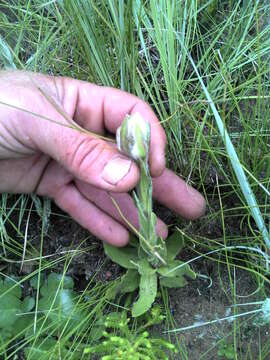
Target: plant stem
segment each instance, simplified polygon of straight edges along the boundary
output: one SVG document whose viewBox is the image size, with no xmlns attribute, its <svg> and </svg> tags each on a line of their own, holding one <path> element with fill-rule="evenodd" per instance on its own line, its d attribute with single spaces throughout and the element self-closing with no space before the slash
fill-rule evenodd
<svg viewBox="0 0 270 360">
<path fill-rule="evenodd" d="M 141 175 L 140 180 L 136 188 L 139 202 L 141 206 L 139 210 L 140 224 L 140 231 L 142 234 L 149 242 L 152 246 L 156 246 L 156 240 L 155 225 L 156 224 L 152 224 L 151 218 L 152 220 L 152 181 L 149 169 L 147 160 L 140 160 L 139 163 L 140 171 Z"/>
<path fill-rule="evenodd" d="M 149 170 L 148 159 L 143 160 L 139 160 L 138 163 L 141 173 L 140 180 L 133 195 L 138 210 L 139 216 L 140 228 L 140 232 L 139 237 L 141 246 L 148 256 L 148 260 L 154 267 L 158 267 L 161 262 L 164 266 L 166 263 L 159 251 L 164 249 L 159 247 L 158 240 L 155 229 L 157 220 L 156 216 L 152 210 L 152 179 Z M 145 238 L 147 241 L 147 248 L 144 242 Z M 150 252 L 149 251 L 150 246 L 154 250 Z"/>
</svg>

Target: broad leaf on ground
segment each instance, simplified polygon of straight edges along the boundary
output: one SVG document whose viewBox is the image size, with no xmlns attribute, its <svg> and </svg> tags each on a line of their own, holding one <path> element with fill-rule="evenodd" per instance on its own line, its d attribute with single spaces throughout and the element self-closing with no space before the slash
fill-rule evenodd
<svg viewBox="0 0 270 360">
<path fill-rule="evenodd" d="M 20 299 L 21 295 L 21 290 L 20 286 L 10 279 L 6 279 L 4 280 L 0 280 L 0 328 L 4 329 L 5 328 L 11 330 L 10 328 L 12 327 L 18 318 L 18 314 L 22 313 L 22 304 Z"/>
<path fill-rule="evenodd" d="M 79 310 L 77 304 L 78 300 L 78 296 L 72 289 L 74 285 L 72 278 L 58 274 L 54 273 L 51 273 L 41 289 L 42 298 L 39 300 L 38 309 L 44 313 L 52 322 L 56 322 L 60 325 L 63 326 L 68 322 L 70 326 L 74 326 L 84 318 L 83 312 Z"/>
</svg>

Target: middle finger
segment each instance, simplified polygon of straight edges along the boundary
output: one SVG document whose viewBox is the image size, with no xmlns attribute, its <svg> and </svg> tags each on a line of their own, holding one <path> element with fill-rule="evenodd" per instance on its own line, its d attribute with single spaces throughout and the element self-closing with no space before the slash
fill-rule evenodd
<svg viewBox="0 0 270 360">
<path fill-rule="evenodd" d="M 130 228 L 128 224 L 129 223 L 139 231 L 139 223 L 138 212 L 135 206 L 132 198 L 129 194 L 125 193 L 109 193 L 86 183 L 78 180 L 75 181 L 75 182 L 78 189 L 83 195 L 85 197 L 106 213 L 122 224 L 128 228 Z M 156 230 L 158 235 L 162 236 L 162 238 L 166 238 L 168 234 L 167 226 L 163 221 L 158 218 L 157 221 Z M 115 200 L 121 211 L 122 215 L 118 211 L 112 199 L 113 198 Z"/>
</svg>

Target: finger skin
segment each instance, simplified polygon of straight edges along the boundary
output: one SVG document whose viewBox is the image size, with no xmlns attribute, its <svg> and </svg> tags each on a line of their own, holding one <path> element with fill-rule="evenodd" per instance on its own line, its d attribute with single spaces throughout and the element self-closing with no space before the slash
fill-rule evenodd
<svg viewBox="0 0 270 360">
<path fill-rule="evenodd" d="M 63 166 L 75 177 L 108 191 L 123 192 L 131 190 L 137 183 L 139 176 L 139 171 L 137 165 L 118 151 L 116 147 L 110 143 L 98 138 L 92 134 L 73 128 L 78 125 L 72 120 L 73 113 L 79 105 L 79 90 L 81 82 L 70 79 L 66 82 L 60 81 L 56 78 L 38 74 L 18 72 L 8 72 L 6 81 L 2 78 L 0 85 L 0 101 L 12 106 L 0 104 L 1 115 L 0 124 L 0 134 L 5 134 L 0 139 L 0 160 L 1 158 L 1 148 L 5 148 L 5 157 L 19 158 L 23 154 L 31 156 L 38 152 L 48 155 Z M 126 164 L 116 174 L 124 174 L 118 178 L 108 176 L 106 169 L 111 168 L 111 159 L 115 165 L 115 158 L 126 159 Z M 103 106 L 96 108 L 96 113 L 100 119 L 93 114 L 92 122 L 95 126 L 99 122 L 103 123 Z M 89 88 L 97 86 L 88 84 Z M 14 91 L 17 96 L 12 96 Z"/>
<path fill-rule="evenodd" d="M 129 237 L 129 233 L 127 229 L 101 210 L 91 203 L 84 197 L 81 194 L 74 185 L 70 184 L 63 187 L 60 192 L 58 192 L 54 200 L 58 206 L 68 213 L 75 220 L 81 225 L 101 240 L 118 247 L 124 246 L 128 243 Z"/>
<path fill-rule="evenodd" d="M 167 169 L 165 169 L 161 176 L 153 179 L 153 195 L 157 201 L 161 203 L 175 212 L 180 215 L 187 219 L 193 220 L 198 218 L 204 214 L 206 205 L 203 196 L 196 190 L 190 186 L 186 184 L 186 182 L 171 171 Z"/>
<path fill-rule="evenodd" d="M 4 153 L 0 162 L 1 178 L 0 191 L 29 192 L 36 190 L 39 194 L 53 197 L 58 205 L 76 219 L 79 223 L 104 240 L 121 246 L 128 241 L 128 232 L 120 222 L 122 222 L 108 195 L 95 195 L 94 200 L 87 190 L 78 189 L 73 183 L 80 180 L 98 188 L 97 193 L 101 194 L 106 191 L 114 192 L 115 200 L 122 204 L 123 211 L 134 225 L 138 227 L 138 218 L 130 197 L 121 193 L 133 189 L 139 178 L 139 170 L 135 163 L 132 163 L 126 175 L 117 184 L 108 184 L 100 174 L 110 159 L 123 155 L 111 144 L 69 127 L 77 122 L 90 131 L 102 134 L 107 130 L 114 133 L 121 124 L 126 114 L 140 113 L 151 125 L 150 169 L 153 177 L 153 194 L 157 200 L 179 214 L 189 219 L 195 219 L 205 212 L 205 202 L 202 196 L 169 170 L 165 169 L 165 153 L 166 136 L 156 116 L 148 104 L 133 95 L 114 89 L 71 79 L 19 72 L 5 72 L 1 74 L 0 91 L 0 99 L 4 104 L 0 105 L 1 112 L 0 127 L 2 137 Z M 44 93 L 45 91 L 70 116 L 70 121 L 50 103 Z M 164 236 L 166 231 L 160 220 L 159 223 Z M 36 85 L 43 88 L 43 94 Z M 58 169 L 59 173 L 51 171 Z M 6 104 L 14 105 L 9 108 Z"/>
<path fill-rule="evenodd" d="M 105 183 L 99 175 L 107 162 L 119 154 L 116 147 L 95 138 L 88 134 L 83 134 L 69 127 L 74 124 L 73 119 L 88 130 L 102 134 L 106 130 L 114 133 L 121 124 L 126 115 L 138 112 L 150 123 L 151 128 L 150 151 L 149 163 L 152 176 L 158 176 L 165 169 L 165 153 L 166 137 L 163 129 L 154 113 L 148 104 L 134 95 L 112 88 L 99 86 L 85 82 L 68 78 L 46 76 L 39 74 L 20 72 L 10 72 L 6 73 L 8 81 L 1 94 L 1 101 L 17 106 L 39 115 L 43 118 L 20 111 L 14 110 L 16 121 L 12 120 L 11 132 L 14 138 L 20 136 L 20 142 L 34 151 L 37 150 L 43 152 L 59 162 L 80 179 L 109 191 L 118 192 L 128 191 L 137 184 L 139 174 L 136 164 L 133 163 L 130 170 L 125 178 L 115 185 Z M 49 99 L 60 106 L 71 120 L 68 120 L 53 105 Z M 15 89 L 19 96 L 12 98 L 7 94 Z M 37 101 L 26 102 L 31 98 Z M 50 122 L 43 117 L 54 120 Z M 23 123 L 24 127 L 18 126 Z M 96 164 L 92 164 L 97 159 Z M 92 171 L 87 171 L 88 167 Z"/>
<path fill-rule="evenodd" d="M 126 228 L 92 203 L 85 197 L 79 191 L 74 184 L 74 180 L 73 176 L 55 162 L 51 161 L 48 165 L 46 170 L 37 188 L 37 194 L 52 198 L 59 207 L 70 215 L 78 223 L 100 239 L 113 245 L 118 246 L 125 246 L 128 242 L 129 234 Z"/>
<path fill-rule="evenodd" d="M 40 176 L 44 169 L 50 161 L 50 157 L 37 153 L 24 159 L 14 159 L 0 160 L 0 194 L 5 192 L 12 193 L 30 193 L 34 191 L 38 182 L 39 182 Z"/>
<path fill-rule="evenodd" d="M 102 134 L 106 128 L 110 133 L 115 133 L 117 129 L 121 124 L 127 114 L 132 114 L 139 112 L 150 124 L 151 129 L 150 150 L 150 168 L 152 176 L 159 176 L 163 171 L 165 167 L 165 157 L 166 135 L 155 114 L 151 108 L 147 103 L 135 96 L 126 92 L 113 88 L 100 86 L 81 81 L 65 78 L 58 78 L 62 85 L 62 101 L 63 105 L 79 124 L 89 130 Z M 76 101 L 75 103 L 71 93 L 76 94 Z"/>
<path fill-rule="evenodd" d="M 76 181 L 76 185 L 80 192 L 90 201 L 96 205 L 100 209 L 108 214 L 120 223 L 129 228 L 128 222 L 139 231 L 139 223 L 138 212 L 135 206 L 132 198 L 129 194 L 125 193 L 109 193 L 102 190 L 94 187 L 84 182 Z M 165 239 L 168 234 L 168 230 L 166 224 L 158 218 L 157 221 L 156 230 L 158 235 Z M 112 202 L 112 197 L 119 207 L 122 214 L 120 214 L 113 201 Z"/>
</svg>

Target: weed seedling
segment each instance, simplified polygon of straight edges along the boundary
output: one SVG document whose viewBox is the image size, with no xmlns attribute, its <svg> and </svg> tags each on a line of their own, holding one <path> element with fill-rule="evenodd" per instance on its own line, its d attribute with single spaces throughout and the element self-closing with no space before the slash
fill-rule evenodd
<svg viewBox="0 0 270 360">
<path fill-rule="evenodd" d="M 175 346 L 164 339 L 152 337 L 146 329 L 148 327 L 163 321 L 164 316 L 162 316 L 158 307 L 152 309 L 147 322 L 135 329 L 129 325 L 131 319 L 127 317 L 126 311 L 117 312 L 113 312 L 105 316 L 102 322 L 104 327 L 103 336 L 104 340 L 99 344 L 91 346 L 85 348 L 84 354 L 97 354 L 104 355 L 100 358 L 103 360 L 143 360 L 168 359 L 168 355 L 167 352 L 177 352 Z"/>
<path fill-rule="evenodd" d="M 116 286 L 114 296 L 119 292 L 122 293 L 132 292 L 139 286 L 139 299 L 133 304 L 132 311 L 132 315 L 136 317 L 141 315 L 149 309 L 156 298 L 158 277 L 161 285 L 169 287 L 183 287 L 186 283 L 184 275 L 195 278 L 195 274 L 188 265 L 183 263 L 175 258 L 184 245 L 177 233 L 173 234 L 165 243 L 161 237 L 156 234 L 156 229 L 157 218 L 152 209 L 152 181 L 149 169 L 148 162 L 150 143 L 150 126 L 148 122 L 142 118 L 138 112 L 131 116 L 127 115 L 121 126 L 117 131 L 117 142 L 119 150 L 129 156 L 139 165 L 141 175 L 139 182 L 133 194 L 134 201 L 138 210 L 140 227 L 139 233 L 137 232 L 139 241 L 131 237 L 129 246 L 122 248 L 116 248 L 104 243 L 105 252 L 112 260 L 128 270 Z M 112 291 L 109 296 L 113 297 Z"/>
</svg>

